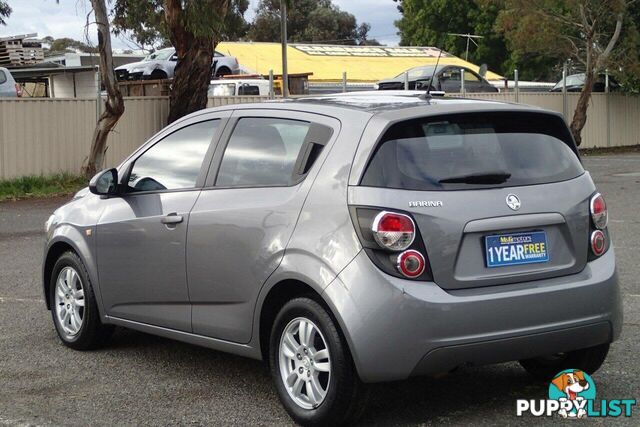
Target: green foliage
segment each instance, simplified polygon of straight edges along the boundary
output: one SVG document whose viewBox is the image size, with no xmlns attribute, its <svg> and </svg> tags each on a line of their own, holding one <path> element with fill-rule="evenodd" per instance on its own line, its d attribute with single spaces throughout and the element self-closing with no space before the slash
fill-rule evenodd
<svg viewBox="0 0 640 427">
<path fill-rule="evenodd" d="M 170 45 L 170 33 L 165 20 L 163 5 L 164 0 L 115 0 L 113 4 L 112 17 L 112 27 L 115 34 L 128 36 L 143 49 L 151 50 Z M 218 8 L 212 6 L 213 0 L 189 0 L 183 2 L 184 14 L 184 29 L 191 32 L 197 37 L 203 36 L 216 38 L 216 41 L 225 40 L 237 40 L 245 35 L 249 26 L 244 18 L 244 14 L 249 7 L 249 0 L 231 0 L 229 9 L 224 19 L 217 15 Z"/>
<path fill-rule="evenodd" d="M 469 61 L 480 64 L 486 63 L 490 69 L 499 72 L 505 72 L 508 67 L 504 65 L 508 58 L 506 50 L 504 37 L 494 30 L 494 24 L 501 9 L 500 5 L 492 1 L 472 0 L 459 0 L 454 2 L 446 0 L 404 0 L 399 2 L 399 9 L 402 14 L 402 18 L 396 22 L 401 38 L 400 45 L 419 46 L 433 46 L 441 48 L 457 56 L 464 58 L 466 52 L 467 38 L 449 35 L 449 33 L 468 34 L 474 34 L 484 37 L 476 40 L 478 47 L 471 42 L 469 48 Z"/>
<path fill-rule="evenodd" d="M 507 46 L 511 53 L 511 59 L 529 58 L 537 61 L 540 68 L 539 76 L 543 78 L 559 77 L 563 63 L 568 60 L 576 67 L 570 72 L 583 72 L 592 66 L 597 74 L 607 68 L 629 89 L 633 89 L 635 80 L 637 85 L 638 76 L 640 39 L 638 29 L 640 13 L 638 3 L 630 3 L 627 11 L 625 0 L 506 0 L 501 2 L 504 6 L 500 13 L 496 22 L 496 29 L 502 33 L 508 41 Z M 605 58 L 602 54 L 614 34 L 618 13 L 625 13 L 622 33 L 610 55 Z M 526 66 L 519 66 L 520 70 L 527 70 Z M 546 73 L 542 72 L 546 68 Z"/>
<path fill-rule="evenodd" d="M 0 25 L 6 25 L 6 23 L 5 19 L 9 17 L 12 11 L 7 2 L 3 0 L 0 0 Z"/>
<path fill-rule="evenodd" d="M 73 52 L 77 51 L 89 53 L 98 53 L 97 47 L 90 46 L 85 43 L 69 38 L 65 38 L 55 39 L 51 36 L 43 37 L 43 41 L 49 44 L 48 53 Z"/>
<path fill-rule="evenodd" d="M 628 91 L 638 91 L 640 87 L 640 38 L 638 34 L 640 23 L 640 1 L 608 0 L 461 0 L 457 1 L 437 0 L 395 0 L 403 16 L 395 23 L 400 31 L 402 45 L 426 45 L 439 47 L 458 56 L 464 57 L 467 39 L 447 35 L 447 33 L 476 34 L 485 37 L 477 41 L 479 46 L 470 45 L 469 60 L 478 64 L 487 63 L 490 69 L 511 77 L 515 68 L 519 69 L 520 79 L 554 81 L 560 78 L 563 63 L 570 59 L 578 66 L 575 72 L 583 72 L 585 59 L 585 35 L 581 28 L 580 8 L 584 7 L 588 19 L 595 22 L 597 27 L 594 42 L 602 51 L 615 27 L 615 15 L 629 3 L 621 37 L 605 66 L 615 75 Z"/>
<path fill-rule="evenodd" d="M 371 25 L 364 23 L 358 25 L 355 16 L 345 11 L 341 10 L 329 0 L 295 0 L 287 9 L 287 29 L 289 42 L 320 42 L 351 45 L 358 44 L 378 44 L 377 41 L 368 39 L 368 33 Z M 280 0 L 261 0 L 256 8 L 257 14 L 248 34 L 249 39 L 261 42 L 280 42 Z"/>
<path fill-rule="evenodd" d="M 36 197 L 46 197 L 73 193 L 86 186 L 87 182 L 84 178 L 66 173 L 49 176 L 30 176 L 9 180 L 0 181 L 0 201 L 5 200 L 11 200 Z"/>
</svg>

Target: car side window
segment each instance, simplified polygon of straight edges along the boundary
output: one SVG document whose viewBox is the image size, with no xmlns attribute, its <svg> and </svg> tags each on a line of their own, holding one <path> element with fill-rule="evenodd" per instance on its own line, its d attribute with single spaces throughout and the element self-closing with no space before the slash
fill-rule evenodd
<svg viewBox="0 0 640 427">
<path fill-rule="evenodd" d="M 220 121 L 216 119 L 193 124 L 180 129 L 167 136 L 155 144 L 136 159 L 128 180 L 128 187 L 131 192 L 171 190 L 194 188 L 206 154 Z"/>
<path fill-rule="evenodd" d="M 449 78 L 450 81 L 459 81 L 461 80 L 460 71 L 459 69 L 451 69 L 453 70 L 448 70 Z"/>
<path fill-rule="evenodd" d="M 235 127 L 224 153 L 215 185 L 221 187 L 274 186 L 285 186 L 292 185 L 294 168 L 299 155 L 311 126 L 310 122 L 277 118 L 241 118 Z"/>
<path fill-rule="evenodd" d="M 6 73 L 5 75 L 4 71 L 0 70 L 0 84 L 5 83 L 7 80 Z"/>
<path fill-rule="evenodd" d="M 478 82 L 481 80 L 475 74 L 468 70 L 465 70 L 464 78 L 465 82 Z"/>
</svg>

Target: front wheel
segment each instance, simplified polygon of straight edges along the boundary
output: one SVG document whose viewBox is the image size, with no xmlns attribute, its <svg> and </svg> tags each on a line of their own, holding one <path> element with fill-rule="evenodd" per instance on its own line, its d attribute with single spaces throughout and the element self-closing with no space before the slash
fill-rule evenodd
<svg viewBox="0 0 640 427">
<path fill-rule="evenodd" d="M 560 372 L 569 369 L 579 369 L 590 375 L 597 371 L 601 367 L 605 360 L 609 350 L 609 343 L 597 346 L 565 353 L 561 353 L 549 356 L 523 360 L 520 361 L 521 366 L 530 374 L 538 380 L 547 381 L 551 379 Z"/>
<path fill-rule="evenodd" d="M 113 326 L 101 324 L 95 297 L 88 274 L 81 259 L 73 252 L 66 252 L 59 258 L 54 266 L 50 284 L 50 292 L 51 310 L 54 324 L 59 337 L 66 346 L 78 350 L 88 350 L 97 348 L 107 341 L 113 330 Z"/>
<path fill-rule="evenodd" d="M 290 416 L 298 423 L 304 425 L 340 425 L 355 421 L 363 412 L 368 395 L 366 386 L 359 380 L 348 348 L 335 323 L 325 308 L 312 299 L 303 297 L 292 300 L 283 306 L 275 320 L 270 339 L 270 367 L 279 397 Z"/>
</svg>

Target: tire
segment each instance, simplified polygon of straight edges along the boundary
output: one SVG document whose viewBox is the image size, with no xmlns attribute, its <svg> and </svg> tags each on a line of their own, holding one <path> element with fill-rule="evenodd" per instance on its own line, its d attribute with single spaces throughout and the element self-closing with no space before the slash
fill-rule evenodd
<svg viewBox="0 0 640 427">
<path fill-rule="evenodd" d="M 222 66 L 215 71 L 214 76 L 214 77 L 218 78 L 226 75 L 230 75 L 231 74 L 231 70 L 227 67 L 226 66 Z"/>
<path fill-rule="evenodd" d="M 590 375 L 596 372 L 602 365 L 605 360 L 609 350 L 609 343 L 597 346 L 546 357 L 540 357 L 531 359 L 521 360 L 520 363 L 523 368 L 536 379 L 543 381 L 547 381 L 551 379 L 560 372 L 567 369 L 579 369 Z"/>
<path fill-rule="evenodd" d="M 56 331 L 63 344 L 76 350 L 91 350 L 100 347 L 106 343 L 113 331 L 113 326 L 102 324 L 97 307 L 95 296 L 86 268 L 80 258 L 74 252 L 68 251 L 61 255 L 54 266 L 50 281 L 50 297 L 52 317 Z"/>
<path fill-rule="evenodd" d="M 333 425 L 343 425 L 354 421 L 360 417 L 364 411 L 370 389 L 360 381 L 345 340 L 328 311 L 311 298 L 302 297 L 291 300 L 283 306 L 276 318 L 271 332 L 269 352 L 270 356 L 270 370 L 281 402 L 294 421 L 304 426 Z M 289 377 L 293 377 L 294 387 L 301 381 L 299 402 L 293 395 L 294 391 L 289 391 L 282 374 L 283 370 L 290 370 Z M 298 351 L 287 356 L 284 349 L 286 340 L 285 333 L 290 332 Z M 311 338 L 307 341 L 308 346 L 300 336 L 300 322 L 304 322 Z M 314 394 L 313 384 L 320 384 L 314 389 L 324 391 L 324 397 L 309 399 L 309 393 Z M 329 351 L 322 356 L 318 355 L 325 349 Z M 317 359 L 311 355 L 318 353 Z M 281 353 L 281 343 L 284 347 Z"/>
<path fill-rule="evenodd" d="M 159 70 L 154 70 L 149 76 L 149 80 L 163 80 L 168 78 L 167 74 L 163 71 Z"/>
</svg>

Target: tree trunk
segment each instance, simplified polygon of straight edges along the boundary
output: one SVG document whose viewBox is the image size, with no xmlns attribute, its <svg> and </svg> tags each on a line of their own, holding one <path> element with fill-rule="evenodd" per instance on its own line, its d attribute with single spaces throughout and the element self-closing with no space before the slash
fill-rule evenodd
<svg viewBox="0 0 640 427">
<path fill-rule="evenodd" d="M 170 97 L 170 109 L 168 121 L 170 123 L 190 113 L 206 108 L 207 102 L 207 92 L 211 76 L 213 53 L 215 45 L 213 35 L 203 36 L 197 36 L 184 25 L 188 18 L 180 0 L 164 0 L 165 19 L 169 28 L 171 41 L 176 50 L 178 61 L 175 71 Z M 218 3 L 226 3 L 224 0 Z"/>
<path fill-rule="evenodd" d="M 571 122 L 570 129 L 577 146 L 580 146 L 582 142 L 581 132 L 586 123 L 587 117 L 587 111 L 593 89 L 593 85 L 596 78 L 594 70 L 586 73 L 585 78 L 585 82 L 583 87 Z"/>
<path fill-rule="evenodd" d="M 122 96 L 117 86 L 113 62 L 109 24 L 105 0 L 91 0 L 98 32 L 98 45 L 100 60 L 101 81 L 107 91 L 107 99 L 104 111 L 97 122 L 93 135 L 89 156 L 81 171 L 83 176 L 90 178 L 103 167 L 107 148 L 107 138 L 124 112 L 124 104 Z"/>
</svg>

